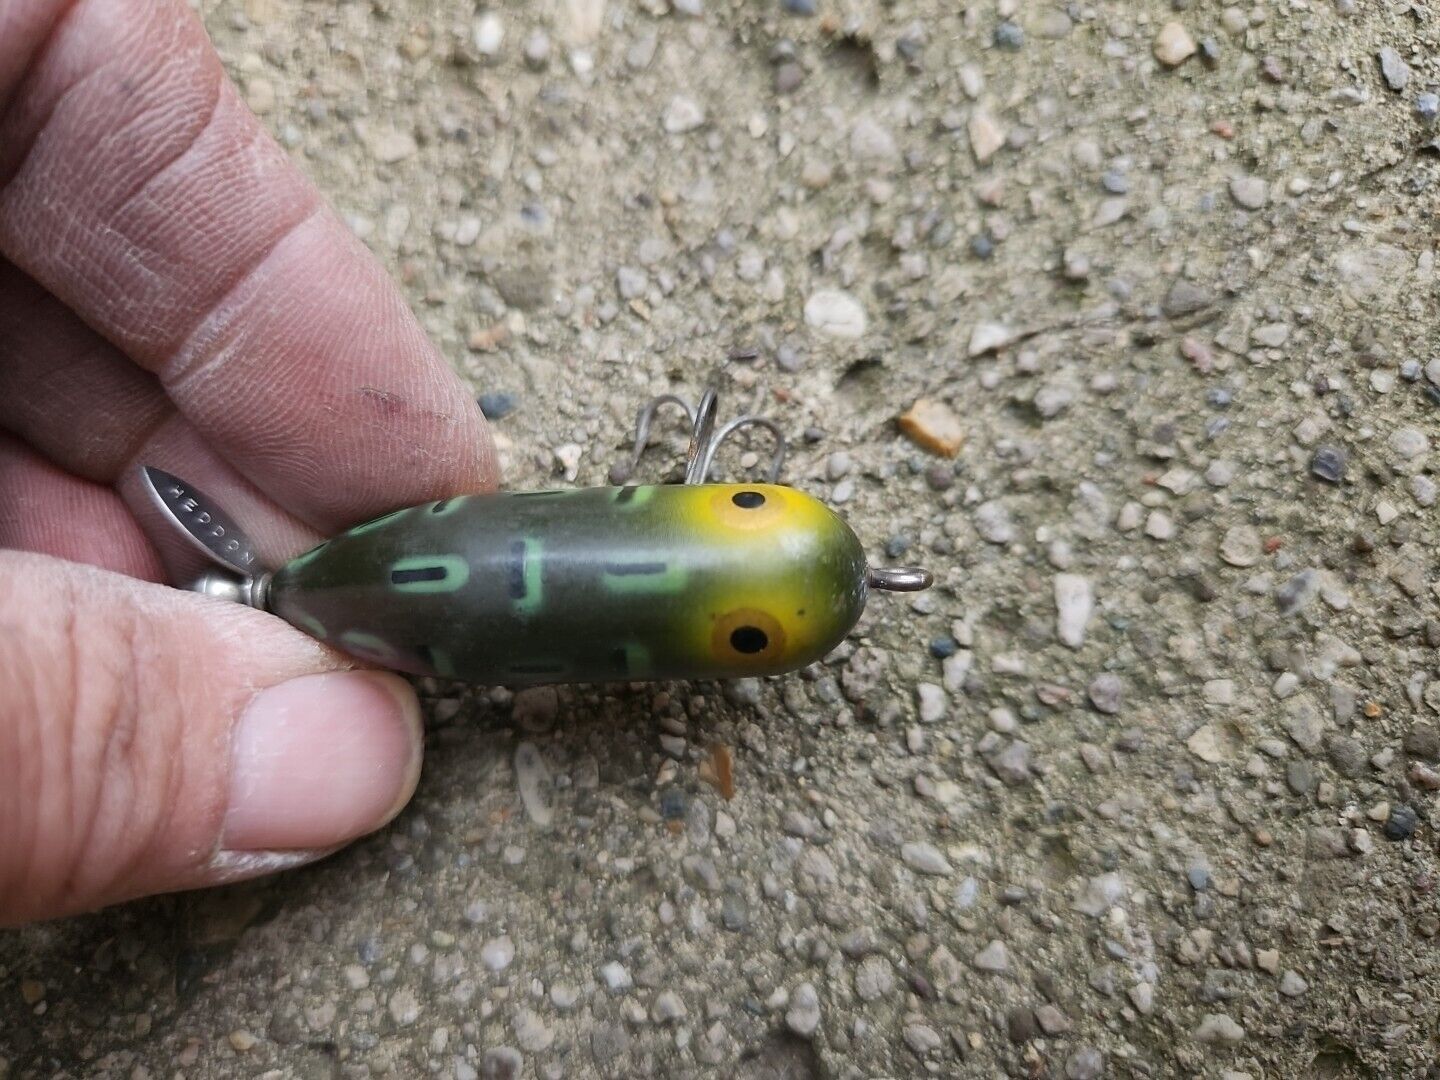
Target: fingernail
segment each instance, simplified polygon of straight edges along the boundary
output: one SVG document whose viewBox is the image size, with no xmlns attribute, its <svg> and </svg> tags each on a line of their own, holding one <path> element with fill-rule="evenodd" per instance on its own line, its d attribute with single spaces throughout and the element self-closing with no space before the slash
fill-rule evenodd
<svg viewBox="0 0 1440 1080">
<path fill-rule="evenodd" d="M 268 851 L 329 848 L 376 830 L 394 817 L 411 797 L 418 779 L 421 760 L 422 728 L 418 702 L 412 688 L 394 674 L 368 671 L 350 671 L 300 677 L 259 692 L 243 713 L 233 738 L 229 798 L 221 847 L 229 851 Z"/>
</svg>

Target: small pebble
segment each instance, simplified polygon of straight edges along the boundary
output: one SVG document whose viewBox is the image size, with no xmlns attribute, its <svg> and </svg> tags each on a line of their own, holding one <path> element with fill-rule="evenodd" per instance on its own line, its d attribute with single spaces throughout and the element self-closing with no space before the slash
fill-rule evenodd
<svg viewBox="0 0 1440 1080">
<path fill-rule="evenodd" d="M 1067 1057 L 1065 1063 L 1065 1080 L 1099 1080 L 1104 1074 L 1104 1058 L 1100 1051 L 1092 1047 L 1080 1047 Z"/>
<path fill-rule="evenodd" d="M 993 37 L 994 44 L 1000 48 L 1010 50 L 1018 50 L 1024 46 L 1024 34 L 1022 28 L 1016 23 L 1006 20 L 998 24 L 994 30 Z"/>
<path fill-rule="evenodd" d="M 493 12 L 486 12 L 476 19 L 473 28 L 472 39 L 476 49 L 482 56 L 493 57 L 498 53 L 503 42 L 505 30 L 499 15 Z"/>
<path fill-rule="evenodd" d="M 861 961 L 855 976 L 856 995 L 863 1001 L 868 1002 L 876 1001 L 888 995 L 895 985 L 894 970 L 889 960 L 880 955 L 870 955 Z"/>
<path fill-rule="evenodd" d="M 916 684 L 916 692 L 918 711 L 918 717 L 922 723 L 933 724 L 944 718 L 949 708 L 949 701 L 944 689 L 937 684 L 926 682 Z"/>
<path fill-rule="evenodd" d="M 479 1076 L 483 1080 L 519 1080 L 522 1074 L 524 1060 L 519 1050 L 509 1046 L 498 1046 L 486 1049 L 481 1061 Z M 457 1068 L 457 1080 L 459 1075 Z"/>
<path fill-rule="evenodd" d="M 915 401 L 909 410 L 899 418 L 899 426 L 904 434 L 924 449 L 946 457 L 953 457 L 959 452 L 964 440 L 964 432 L 959 416 L 944 402 L 921 398 Z"/>
<path fill-rule="evenodd" d="M 1311 470 L 1314 475 L 1330 483 L 1340 483 L 1345 477 L 1347 465 L 1347 455 L 1343 449 L 1333 446 L 1319 446 L 1315 451 L 1311 461 Z"/>
<path fill-rule="evenodd" d="M 795 1034 L 804 1038 L 812 1037 L 817 1030 L 821 1018 L 818 995 L 814 985 L 808 982 L 803 982 L 791 993 L 785 1019 L 787 1027 Z"/>
<path fill-rule="evenodd" d="M 478 403 L 483 415 L 489 420 L 499 420 L 514 412 L 518 403 L 514 395 L 504 392 L 496 392 L 479 395 Z"/>
<path fill-rule="evenodd" d="M 626 990 L 634 986 L 632 977 L 624 965 L 615 960 L 602 966 L 600 972 L 602 980 L 610 991 L 617 992 Z"/>
<path fill-rule="evenodd" d="M 1035 1038 L 1040 1033 L 1032 1010 L 1024 1006 L 1017 1006 L 1007 1011 L 1006 1018 L 1006 1026 L 1007 1034 L 1011 1042 L 1018 1045 L 1025 1043 Z"/>
<path fill-rule="evenodd" d="M 826 336 L 844 340 L 857 339 L 864 335 L 867 325 L 867 316 L 861 304 L 850 293 L 837 289 L 820 289 L 811 294 L 805 303 L 803 312 L 805 323 Z"/>
<path fill-rule="evenodd" d="M 1391 809 L 1383 830 L 1386 838 L 1392 841 L 1402 841 L 1411 837 L 1417 829 L 1419 819 L 1416 811 L 1406 804 L 1396 804 Z"/>
<path fill-rule="evenodd" d="M 1404 90 L 1410 79 L 1411 71 L 1408 65 L 1394 48 L 1386 47 L 1379 50 L 1377 54 L 1381 69 L 1382 75 L 1388 87 L 1393 91 L 1399 92 Z"/>
<path fill-rule="evenodd" d="M 977 108 L 972 114 L 968 124 L 968 133 L 973 153 L 977 162 L 983 164 L 987 162 L 1005 145 L 1006 131 L 986 110 Z"/>
<path fill-rule="evenodd" d="M 1233 1046 L 1243 1042 L 1246 1036 L 1245 1029 L 1226 1013 L 1205 1015 L 1195 1032 L 1195 1039 L 1202 1043 Z"/>
<path fill-rule="evenodd" d="M 953 868 L 947 859 L 932 845 L 922 842 L 913 842 L 902 845 L 901 852 L 902 859 L 907 866 L 918 873 L 929 875 L 945 875 L 951 873 Z"/>
<path fill-rule="evenodd" d="M 1121 679 L 1115 673 L 1105 672 L 1096 676 L 1087 689 L 1087 695 L 1093 706 L 1097 711 L 1107 715 L 1114 715 L 1120 711 L 1124 686 Z"/>
<path fill-rule="evenodd" d="M 1427 436 L 1418 429 L 1410 427 L 1402 427 L 1393 432 L 1388 441 L 1391 449 L 1403 459 L 1407 460 L 1415 458 L 1427 452 L 1429 448 L 1429 441 Z"/>
<path fill-rule="evenodd" d="M 1153 51 L 1156 59 L 1166 66 L 1174 68 L 1196 53 L 1197 45 L 1187 28 L 1181 22 L 1172 20 L 1164 24 L 1154 40 Z"/>
<path fill-rule="evenodd" d="M 684 134 L 695 130 L 704 124 L 706 117 L 703 108 L 692 98 L 682 95 L 673 96 L 665 109 L 662 119 L 662 126 L 668 134 Z"/>
<path fill-rule="evenodd" d="M 1237 176 L 1230 181 L 1230 194 L 1237 205 L 1250 210 L 1258 210 L 1264 206 L 1268 198 L 1268 187 L 1264 180 L 1253 176 Z"/>
<path fill-rule="evenodd" d="M 992 941 L 975 955 L 972 962 L 977 969 L 989 973 L 1003 973 L 1009 969 L 1009 956 L 1005 944 L 997 939 Z"/>
<path fill-rule="evenodd" d="M 1055 576 L 1053 584 L 1057 613 L 1057 635 L 1061 643 L 1072 649 L 1080 649 L 1084 644 L 1087 628 L 1095 605 L 1090 581 L 1082 575 L 1063 573 Z"/>
<path fill-rule="evenodd" d="M 498 972 L 507 968 L 513 960 L 515 953 L 515 949 L 512 940 L 506 935 L 486 942 L 482 947 L 480 953 L 481 960 L 485 967 L 493 972 Z"/>
</svg>

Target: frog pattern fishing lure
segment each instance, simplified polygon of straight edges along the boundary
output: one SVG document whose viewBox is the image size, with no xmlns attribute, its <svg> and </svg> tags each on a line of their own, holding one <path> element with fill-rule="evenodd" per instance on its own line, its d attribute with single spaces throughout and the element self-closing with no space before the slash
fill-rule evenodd
<svg viewBox="0 0 1440 1080">
<path fill-rule="evenodd" d="M 315 638 L 364 661 L 413 674 L 497 685 L 730 678 L 776 674 L 804 667 L 832 651 L 858 622 L 870 590 L 910 591 L 927 588 L 932 578 L 921 568 L 868 568 L 859 538 L 841 518 L 819 501 L 777 481 L 787 446 L 780 430 L 765 418 L 745 415 L 715 430 L 716 394 L 708 390 L 696 408 L 669 394 L 640 411 L 635 452 L 625 476 L 639 463 L 657 407 L 678 404 L 693 424 L 684 483 L 468 495 L 402 509 L 339 534 L 272 572 L 265 571 L 243 531 L 209 499 L 178 477 L 143 466 L 144 483 L 165 516 L 216 565 L 189 587 L 271 612 Z M 750 424 L 768 429 L 777 444 L 767 484 L 707 483 L 716 448 L 730 433 Z"/>
</svg>

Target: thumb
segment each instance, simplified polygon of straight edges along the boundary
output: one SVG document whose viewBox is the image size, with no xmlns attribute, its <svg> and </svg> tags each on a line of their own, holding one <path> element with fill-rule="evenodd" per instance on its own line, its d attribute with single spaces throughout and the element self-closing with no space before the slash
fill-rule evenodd
<svg viewBox="0 0 1440 1080">
<path fill-rule="evenodd" d="M 146 894 L 215 884 L 307 862 L 388 822 L 411 797 L 419 775 L 422 732 L 417 699 L 408 684 L 392 674 L 344 669 L 346 662 L 275 618 L 253 610 L 43 556 L 0 551 L 0 926 L 67 914 Z"/>
</svg>

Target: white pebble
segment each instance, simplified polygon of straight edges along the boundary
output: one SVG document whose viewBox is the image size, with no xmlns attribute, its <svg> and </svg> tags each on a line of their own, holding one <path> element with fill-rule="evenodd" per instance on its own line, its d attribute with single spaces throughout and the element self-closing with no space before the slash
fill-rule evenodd
<svg viewBox="0 0 1440 1080">
<path fill-rule="evenodd" d="M 703 108 L 693 99 L 683 95 L 673 96 L 665 109 L 662 119 L 663 128 L 669 134 L 682 134 L 695 130 L 705 123 L 705 114 Z"/>
<path fill-rule="evenodd" d="M 480 953 L 481 960 L 485 967 L 491 971 L 498 972 L 507 968 L 513 960 L 515 953 L 513 942 L 508 936 L 502 936 L 486 942 L 482 947 Z"/>
<path fill-rule="evenodd" d="M 933 845 L 922 842 L 903 843 L 901 850 L 901 858 L 909 868 L 919 873 L 931 875 L 944 875 L 952 872 L 952 866 L 944 856 Z"/>
<path fill-rule="evenodd" d="M 927 724 L 935 723 L 944 717 L 948 708 L 948 701 L 944 690 L 936 684 L 925 682 L 918 684 L 916 688 L 918 703 L 918 714 L 921 722 Z"/>
<path fill-rule="evenodd" d="M 843 339 L 857 339 L 866 332 L 867 319 L 864 308 L 850 293 L 836 289 L 819 289 L 807 299 L 804 308 L 804 319 L 807 325 L 828 336 Z"/>
<path fill-rule="evenodd" d="M 475 47 L 483 56 L 493 56 L 498 53 L 504 37 L 504 28 L 499 16 L 493 12 L 487 12 L 475 20 L 472 36 Z"/>
<path fill-rule="evenodd" d="M 553 776 L 541 753 L 534 743 L 526 741 L 517 745 L 514 758 L 517 785 L 523 806 L 529 819 L 541 827 L 548 827 L 553 821 Z"/>
<path fill-rule="evenodd" d="M 623 991 L 633 986 L 633 980 L 626 967 L 617 961 L 613 961 L 602 966 L 600 970 L 601 977 L 607 988 L 613 992 Z"/>
<path fill-rule="evenodd" d="M 1088 579 L 1078 574 L 1062 573 L 1054 577 L 1054 592 L 1057 609 L 1057 633 L 1061 642 L 1072 649 L 1079 649 L 1084 643 L 1087 625 L 1093 613 L 1094 601 L 1092 588 Z"/>
</svg>

